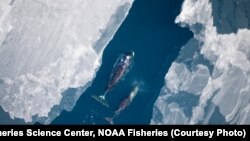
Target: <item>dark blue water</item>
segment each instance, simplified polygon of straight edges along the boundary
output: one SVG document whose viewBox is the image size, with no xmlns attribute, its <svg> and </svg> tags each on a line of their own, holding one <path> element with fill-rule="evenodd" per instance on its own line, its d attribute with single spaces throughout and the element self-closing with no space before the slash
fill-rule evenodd
<svg viewBox="0 0 250 141">
<path fill-rule="evenodd" d="M 183 0 L 135 0 L 128 16 L 118 31 L 113 39 L 105 49 L 103 56 L 102 64 L 91 86 L 81 96 L 73 110 L 70 112 L 63 111 L 61 115 L 54 120 L 52 124 L 107 124 L 103 117 L 108 116 L 112 116 L 113 112 L 117 109 L 121 100 L 128 95 L 135 83 L 140 83 L 140 90 L 131 105 L 122 112 L 114 121 L 115 124 L 149 124 L 152 114 L 152 108 L 154 103 L 160 92 L 160 90 L 164 84 L 164 77 L 171 64 L 177 56 L 182 45 L 183 45 L 192 37 L 192 33 L 186 29 L 180 27 L 174 23 L 175 17 L 179 14 Z M 129 50 L 133 50 L 135 54 L 134 62 L 132 67 L 126 75 L 112 91 L 108 93 L 107 97 L 110 107 L 106 108 L 91 98 L 90 95 L 99 95 L 103 94 L 107 85 L 110 73 L 116 60 L 119 55 L 128 51 Z"/>
</svg>

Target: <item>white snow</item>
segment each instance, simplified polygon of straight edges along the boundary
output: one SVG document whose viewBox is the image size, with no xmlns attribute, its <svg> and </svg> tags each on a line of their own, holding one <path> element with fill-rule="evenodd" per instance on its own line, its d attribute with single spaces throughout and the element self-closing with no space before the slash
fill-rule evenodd
<svg viewBox="0 0 250 141">
<path fill-rule="evenodd" d="M 156 118 L 153 120 L 152 120 L 151 124 L 157 125 L 158 124 L 177 124 L 186 124 L 188 123 L 188 119 L 185 115 L 182 109 L 178 104 L 173 102 L 173 103 L 168 104 L 162 96 L 161 98 L 159 98 L 154 108 L 154 113 L 153 113 Z M 158 112 L 159 109 L 162 112 Z"/>
<path fill-rule="evenodd" d="M 199 42 L 199 47 L 195 52 L 207 60 L 210 64 L 202 63 L 194 64 L 200 59 L 196 57 L 196 53 L 191 59 L 191 70 L 187 69 L 189 65 L 184 62 L 174 62 L 166 75 L 166 83 L 165 87 L 168 91 L 162 93 L 156 102 L 155 106 L 158 107 L 160 112 L 164 112 L 164 108 L 159 108 L 160 99 L 165 95 L 169 97 L 174 94 L 175 95 L 182 91 L 194 94 L 195 95 L 200 95 L 198 105 L 193 104 L 192 115 L 189 119 L 189 124 L 208 123 L 209 119 L 214 112 L 214 108 L 212 108 L 208 111 L 205 109 L 210 102 L 218 106 L 220 112 L 224 117 L 226 122 L 232 124 L 250 124 L 250 101 L 250 39 L 250 30 L 246 28 L 238 29 L 236 33 L 224 34 L 217 33 L 212 14 L 212 6 L 209 0 L 185 0 L 183 4 L 181 13 L 176 19 L 176 23 L 179 23 L 183 26 L 188 26 L 194 33 L 194 39 Z M 220 11 L 234 10 L 229 7 L 220 7 Z M 250 18 L 245 16 L 244 21 L 250 23 L 250 21 L 245 20 Z M 212 72 L 209 74 L 209 67 L 213 67 Z M 242 8 L 241 12 L 247 11 L 247 9 Z M 246 0 L 241 1 L 237 1 L 237 3 L 246 2 Z M 197 29 L 197 25 L 201 25 L 201 29 Z M 183 48 L 190 47 L 190 42 L 189 45 L 184 46 Z M 152 122 L 153 124 L 155 120 L 153 116 Z M 168 106 L 172 103 L 164 104 Z M 162 120 L 161 124 L 166 123 Z M 180 53 L 185 55 L 185 52 Z"/>
<path fill-rule="evenodd" d="M 59 105 L 63 96 L 62 93 L 69 88 L 73 88 L 84 87 L 95 77 L 95 73 L 100 65 L 102 53 L 105 47 L 112 38 L 114 34 L 126 16 L 134 0 L 62 0 L 58 1 L 44 0 L 1 0 L 0 3 L 0 104 L 4 111 L 8 112 L 11 118 L 20 118 L 25 120 L 25 122 L 32 122 L 32 116 L 49 118 L 49 113 L 54 105 Z M 95 46 L 99 41 L 104 42 L 99 46 Z"/>
<path fill-rule="evenodd" d="M 201 64 L 197 65 L 197 69 L 192 72 L 189 71 L 184 64 L 181 64 L 174 62 L 171 67 L 168 74 L 167 74 L 165 79 L 168 80 L 172 80 L 170 81 L 166 81 L 166 84 L 168 88 L 172 92 L 176 94 L 177 93 L 180 91 L 186 91 L 197 95 L 201 94 L 201 90 L 205 87 L 208 81 L 209 75 L 209 71 L 207 67 Z"/>
</svg>

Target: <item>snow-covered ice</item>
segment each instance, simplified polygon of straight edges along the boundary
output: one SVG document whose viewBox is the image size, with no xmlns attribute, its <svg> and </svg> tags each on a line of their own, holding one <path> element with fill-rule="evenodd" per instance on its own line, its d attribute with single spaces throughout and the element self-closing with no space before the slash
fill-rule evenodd
<svg viewBox="0 0 250 141">
<path fill-rule="evenodd" d="M 0 104 L 4 111 L 8 112 L 11 118 L 17 118 L 24 119 L 25 122 L 34 122 L 34 116 L 37 120 L 42 117 L 45 123 L 49 123 L 53 119 L 49 115 L 54 106 L 59 106 L 64 96 L 63 92 L 70 88 L 83 88 L 87 86 L 95 76 L 95 74 L 101 63 L 102 53 L 105 47 L 112 38 L 126 16 L 134 0 L 39 0 L 1 0 L 0 3 Z M 76 101 L 84 89 L 79 89 L 76 93 L 70 97 Z M 73 107 L 75 102 L 63 107 Z"/>
<path fill-rule="evenodd" d="M 250 35 L 250 31 L 248 26 L 250 25 L 250 0 L 223 0 L 219 1 L 211 0 L 185 0 L 183 4 L 182 9 L 175 22 L 182 26 L 187 27 L 194 33 L 194 38 L 189 41 L 182 49 L 177 59 L 172 64 L 165 78 L 165 86 L 162 88 L 161 93 L 155 104 L 151 124 L 209 124 L 213 116 L 220 115 L 225 119 L 216 123 L 225 122 L 231 124 L 250 124 Z M 188 110 L 179 103 L 168 100 L 173 97 L 178 98 L 179 93 L 184 93 L 198 97 L 198 101 L 193 103 Z M 192 115 L 186 115 L 185 110 L 191 111 Z M 217 107 L 219 111 L 215 112 Z M 186 98 L 181 101 L 185 102 Z"/>
</svg>

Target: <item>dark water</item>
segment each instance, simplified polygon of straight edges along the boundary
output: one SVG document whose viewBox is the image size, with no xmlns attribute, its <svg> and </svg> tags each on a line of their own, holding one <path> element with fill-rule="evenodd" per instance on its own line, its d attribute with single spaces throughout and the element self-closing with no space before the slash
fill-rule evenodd
<svg viewBox="0 0 250 141">
<path fill-rule="evenodd" d="M 116 110 L 121 100 L 128 95 L 135 83 L 140 83 L 140 91 L 129 107 L 122 112 L 114 121 L 115 124 L 149 124 L 152 114 L 152 108 L 154 103 L 160 92 L 160 90 L 164 84 L 164 77 L 171 64 L 177 56 L 182 45 L 183 45 L 192 37 L 192 33 L 186 29 L 180 27 L 174 23 L 175 17 L 179 14 L 183 0 L 135 0 L 128 16 L 118 31 L 113 39 L 105 49 L 103 56 L 102 64 L 92 84 L 82 96 L 81 96 L 73 110 L 69 112 L 64 111 L 59 117 L 54 120 L 52 124 L 107 124 L 103 117 L 112 115 L 114 110 Z M 112 67 L 119 55 L 129 50 L 133 50 L 135 52 L 135 56 L 133 66 L 127 74 L 112 91 L 108 93 L 107 97 L 110 107 L 106 108 L 91 98 L 90 95 L 99 95 L 104 93 Z"/>
</svg>

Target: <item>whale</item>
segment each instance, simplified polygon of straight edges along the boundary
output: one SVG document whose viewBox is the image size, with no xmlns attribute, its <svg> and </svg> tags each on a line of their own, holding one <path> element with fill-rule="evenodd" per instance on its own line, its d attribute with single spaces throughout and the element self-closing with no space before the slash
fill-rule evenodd
<svg viewBox="0 0 250 141">
<path fill-rule="evenodd" d="M 128 70 L 132 63 L 133 59 L 135 55 L 134 51 L 128 51 L 120 56 L 117 60 L 113 67 L 112 71 L 109 77 L 109 80 L 107 86 L 103 95 L 95 96 L 97 95 L 92 95 L 92 99 L 93 98 L 102 104 L 107 107 L 109 106 L 108 103 L 105 98 L 106 98 L 107 93 L 112 90 L 125 75 L 128 71 Z"/>
<path fill-rule="evenodd" d="M 116 117 L 124 110 L 129 106 L 137 94 L 138 94 L 139 88 L 138 86 L 135 86 L 132 90 L 128 96 L 121 101 L 117 110 L 116 109 L 112 117 L 105 117 L 104 119 L 110 123 L 111 124 L 113 124 L 113 119 Z"/>
</svg>

